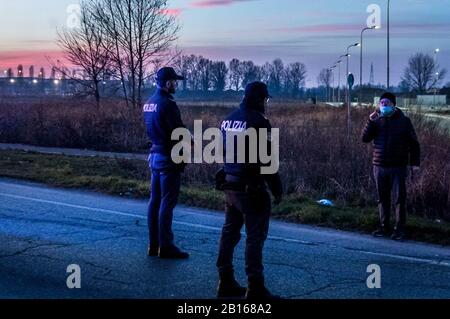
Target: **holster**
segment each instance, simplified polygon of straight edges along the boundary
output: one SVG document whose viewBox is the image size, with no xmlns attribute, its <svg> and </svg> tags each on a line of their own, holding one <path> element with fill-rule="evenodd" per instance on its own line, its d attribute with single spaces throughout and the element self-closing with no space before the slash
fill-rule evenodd
<svg viewBox="0 0 450 319">
<path fill-rule="evenodd" d="M 224 190 L 228 190 L 233 191 L 249 193 L 257 193 L 265 190 L 266 189 L 265 184 L 261 183 L 249 182 L 238 177 L 230 175 L 226 175 L 225 178 Z"/>
<path fill-rule="evenodd" d="M 225 190 L 226 180 L 226 174 L 223 168 L 219 170 L 218 170 L 215 175 L 215 179 L 216 187 L 215 185 L 216 190 L 223 191 Z"/>
</svg>

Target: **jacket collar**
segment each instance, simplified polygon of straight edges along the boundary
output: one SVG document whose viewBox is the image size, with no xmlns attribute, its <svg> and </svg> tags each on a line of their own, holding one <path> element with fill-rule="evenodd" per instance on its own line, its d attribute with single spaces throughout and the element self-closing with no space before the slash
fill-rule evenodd
<svg viewBox="0 0 450 319">
<path fill-rule="evenodd" d="M 244 99 L 240 104 L 240 108 L 244 110 L 251 110 L 256 111 L 260 113 L 265 114 L 265 110 L 263 105 L 260 105 L 254 101 L 248 100 L 245 97 Z"/>
<path fill-rule="evenodd" d="M 158 88 L 156 92 L 156 94 L 162 96 L 166 97 L 170 99 L 174 99 L 173 95 L 172 95 L 166 91 L 160 88 Z"/>
</svg>

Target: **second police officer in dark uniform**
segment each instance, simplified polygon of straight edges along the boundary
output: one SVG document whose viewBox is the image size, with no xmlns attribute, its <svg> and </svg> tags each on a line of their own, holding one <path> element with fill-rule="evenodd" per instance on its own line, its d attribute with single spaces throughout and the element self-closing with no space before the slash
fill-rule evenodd
<svg viewBox="0 0 450 319">
<path fill-rule="evenodd" d="M 166 67 L 157 71 L 157 91 L 147 102 L 144 106 L 144 115 L 148 136 L 152 143 L 149 159 L 149 164 L 151 168 L 151 196 L 148 209 L 149 242 L 148 255 L 162 258 L 187 259 L 189 254 L 180 250 L 174 243 L 174 237 L 172 229 L 173 210 L 176 206 L 180 190 L 181 173 L 183 169 L 183 164 L 178 165 L 173 162 L 171 156 L 172 147 L 178 142 L 171 140 L 172 131 L 178 128 L 184 127 L 178 107 L 172 95 L 176 92 L 177 80 L 185 79 L 177 74 L 173 68 Z"/>
<path fill-rule="evenodd" d="M 225 223 L 222 230 L 217 265 L 219 273 L 219 284 L 217 294 L 219 298 L 245 297 L 249 299 L 258 299 L 277 298 L 265 288 L 263 269 L 263 246 L 268 234 L 269 222 L 271 211 L 271 200 L 267 186 L 275 197 L 275 204 L 281 203 L 283 191 L 280 177 L 278 173 L 270 175 L 262 175 L 260 169 L 262 165 L 260 161 L 256 163 L 240 163 L 236 160 L 237 154 L 233 154 L 235 159 L 232 163 L 225 161 L 223 176 L 226 201 Z M 264 114 L 270 96 L 266 85 L 261 82 L 253 82 L 246 87 L 245 96 L 238 110 L 232 113 L 222 124 L 222 132 L 224 139 L 224 150 L 226 154 L 226 141 L 227 131 L 232 131 L 236 128 L 256 129 L 265 128 L 270 132 L 271 124 Z M 248 289 L 241 287 L 234 277 L 233 258 L 234 250 L 241 237 L 240 231 L 244 224 L 247 235 L 245 253 L 245 268 L 248 279 Z M 249 144 L 246 144 L 246 158 L 248 159 Z M 270 153 L 270 137 L 267 141 Z"/>
</svg>

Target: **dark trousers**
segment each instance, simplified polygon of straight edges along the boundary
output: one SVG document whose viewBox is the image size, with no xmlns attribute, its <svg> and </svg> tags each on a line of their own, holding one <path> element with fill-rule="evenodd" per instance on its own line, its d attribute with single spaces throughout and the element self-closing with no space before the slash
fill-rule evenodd
<svg viewBox="0 0 450 319">
<path fill-rule="evenodd" d="M 403 231 L 405 226 L 406 218 L 406 191 L 407 167 L 387 167 L 373 166 L 373 171 L 377 190 L 379 207 L 380 224 L 381 228 L 390 229 L 390 223 L 391 207 L 394 208 L 396 216 L 395 229 L 399 231 Z"/>
<path fill-rule="evenodd" d="M 225 191 L 226 201 L 225 222 L 223 226 L 220 242 L 219 253 L 217 261 L 218 272 L 222 276 L 226 276 L 234 272 L 233 263 L 233 256 L 235 247 L 239 243 L 241 236 L 241 228 L 245 223 L 246 235 L 247 233 L 245 252 L 245 268 L 249 281 L 257 281 L 264 280 L 263 267 L 263 247 L 268 234 L 270 216 L 271 212 L 271 202 L 269 194 L 265 191 L 260 191 L 257 193 L 251 193 L 232 191 Z"/>
<path fill-rule="evenodd" d="M 151 186 L 151 196 L 148 207 L 148 216 L 149 238 L 150 246 L 155 247 L 160 247 L 169 248 L 174 246 L 174 236 L 172 230 L 173 211 L 176 205 L 180 191 L 181 172 L 177 170 L 163 171 L 152 169 Z"/>
</svg>

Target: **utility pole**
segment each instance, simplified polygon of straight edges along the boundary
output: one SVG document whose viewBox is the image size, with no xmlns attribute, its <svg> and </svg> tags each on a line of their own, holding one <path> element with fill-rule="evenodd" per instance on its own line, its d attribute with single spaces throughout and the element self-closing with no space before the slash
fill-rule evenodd
<svg viewBox="0 0 450 319">
<path fill-rule="evenodd" d="M 437 88 L 437 83 L 439 75 L 438 71 L 437 73 L 438 68 L 437 63 L 437 56 L 440 50 L 439 48 L 434 50 L 434 64 L 436 72 L 435 75 L 434 92 L 434 99 L 433 106 L 436 106 L 436 102 Z"/>
<path fill-rule="evenodd" d="M 387 89 L 389 92 L 390 84 L 390 0 L 388 0 L 387 21 Z"/>
<path fill-rule="evenodd" d="M 348 91 L 348 130 L 347 134 L 348 138 L 350 138 L 351 130 L 351 94 L 352 88 L 354 84 L 354 75 L 351 73 L 349 73 L 347 77 Z"/>
<path fill-rule="evenodd" d="M 370 87 L 374 85 L 374 66 L 372 61 L 371 65 L 370 76 L 369 81 L 369 85 Z"/>
</svg>

